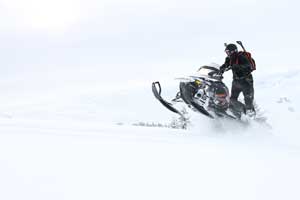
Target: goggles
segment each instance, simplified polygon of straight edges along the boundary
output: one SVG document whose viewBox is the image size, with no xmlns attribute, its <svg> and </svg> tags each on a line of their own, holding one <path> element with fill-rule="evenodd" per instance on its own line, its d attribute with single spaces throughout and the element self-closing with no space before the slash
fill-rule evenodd
<svg viewBox="0 0 300 200">
<path fill-rule="evenodd" d="M 233 51 L 227 50 L 225 50 L 226 54 L 229 56 L 230 56 L 234 53 L 238 51 L 236 50 L 231 50 Z"/>
</svg>

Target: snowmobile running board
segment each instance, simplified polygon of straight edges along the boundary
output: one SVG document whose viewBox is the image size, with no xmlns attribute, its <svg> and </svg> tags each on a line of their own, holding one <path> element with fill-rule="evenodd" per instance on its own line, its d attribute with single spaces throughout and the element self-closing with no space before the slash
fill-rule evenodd
<svg viewBox="0 0 300 200">
<path fill-rule="evenodd" d="M 157 100 L 162 104 L 168 109 L 173 112 L 178 114 L 183 118 L 185 118 L 183 114 L 175 108 L 174 107 L 173 105 L 165 100 L 161 97 L 161 87 L 159 82 L 157 81 L 158 82 L 153 82 L 152 85 L 152 91 Z"/>
</svg>

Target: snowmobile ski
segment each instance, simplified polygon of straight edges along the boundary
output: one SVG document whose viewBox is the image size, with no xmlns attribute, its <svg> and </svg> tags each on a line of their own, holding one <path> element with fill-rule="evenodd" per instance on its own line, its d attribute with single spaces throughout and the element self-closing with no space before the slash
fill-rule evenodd
<svg viewBox="0 0 300 200">
<path fill-rule="evenodd" d="M 158 82 L 153 82 L 152 85 L 152 91 L 157 100 L 162 104 L 168 109 L 173 112 L 178 114 L 183 118 L 185 118 L 183 114 L 179 111 L 169 102 L 168 102 L 161 97 L 161 86 L 159 82 L 157 81 Z"/>
</svg>

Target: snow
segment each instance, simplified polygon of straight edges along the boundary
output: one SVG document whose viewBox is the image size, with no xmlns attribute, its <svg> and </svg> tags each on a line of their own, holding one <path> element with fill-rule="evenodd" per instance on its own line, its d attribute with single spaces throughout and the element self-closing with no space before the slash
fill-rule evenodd
<svg viewBox="0 0 300 200">
<path fill-rule="evenodd" d="M 155 100 L 151 92 L 151 83 L 146 80 L 108 84 L 104 87 L 100 82 L 83 80 L 75 82 L 69 81 L 60 87 L 56 84 L 48 87 L 44 84 L 36 85 L 35 78 L 24 84 L 12 79 L 3 83 L 5 97 L 1 99 L 0 142 L 0 199 L 156 199 L 299 199 L 300 138 L 297 130 L 299 118 L 297 97 L 299 93 L 297 85 L 300 75 L 298 70 L 292 70 L 285 73 L 274 71 L 270 74 L 256 74 L 256 101 L 264 112 L 272 129 L 255 124 L 248 128 L 228 123 L 222 129 L 218 129 L 215 122 L 198 115 L 192 115 L 192 123 L 187 130 L 165 128 L 132 126 L 136 123 L 140 122 L 169 123 L 177 116 L 167 110 Z M 171 84 L 163 92 L 168 97 L 168 91 L 175 92 L 178 86 Z M 225 78 L 230 86 L 230 76 Z"/>
</svg>

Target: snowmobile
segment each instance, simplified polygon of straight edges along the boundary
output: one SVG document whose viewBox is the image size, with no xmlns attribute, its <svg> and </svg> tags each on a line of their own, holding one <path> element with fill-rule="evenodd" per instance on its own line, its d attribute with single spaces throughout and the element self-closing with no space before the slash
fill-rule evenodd
<svg viewBox="0 0 300 200">
<path fill-rule="evenodd" d="M 183 119 L 185 119 L 185 113 L 176 108 L 175 104 L 179 102 L 183 102 L 192 110 L 202 114 L 208 117 L 213 119 L 220 118 L 227 118 L 236 120 L 240 120 L 242 115 L 245 114 L 246 109 L 244 104 L 239 101 L 234 102 L 230 102 L 230 99 L 228 87 L 222 82 L 223 77 L 218 67 L 214 66 L 203 66 L 198 69 L 196 76 L 190 76 L 184 79 L 180 79 L 181 81 L 179 84 L 179 91 L 174 99 L 170 102 L 166 101 L 161 95 L 162 90 L 159 82 L 152 82 L 152 91 L 154 95 L 159 101 L 164 106 L 171 111 L 178 114 Z"/>
</svg>

